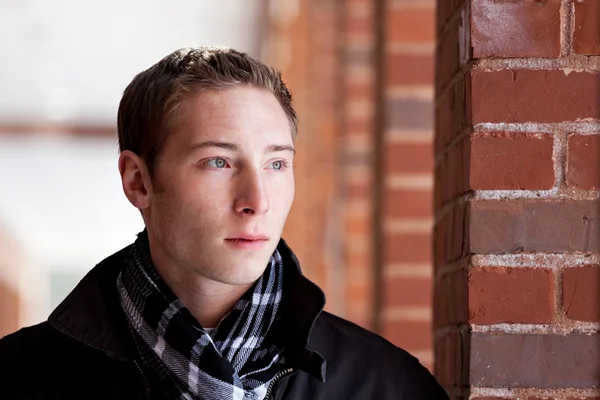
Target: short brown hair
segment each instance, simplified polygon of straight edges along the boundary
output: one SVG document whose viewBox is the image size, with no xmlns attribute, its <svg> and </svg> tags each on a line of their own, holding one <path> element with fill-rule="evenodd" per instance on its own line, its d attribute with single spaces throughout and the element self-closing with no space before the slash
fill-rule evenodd
<svg viewBox="0 0 600 400">
<path fill-rule="evenodd" d="M 282 80 L 280 72 L 241 52 L 229 48 L 201 47 L 180 49 L 168 55 L 148 69 L 138 74 L 126 88 L 118 108 L 117 126 L 120 151 L 129 150 L 144 159 L 152 176 L 161 150 L 169 133 L 173 131 L 181 118 L 180 105 L 186 98 L 202 90 L 225 90 L 240 86 L 250 86 L 268 90 L 274 94 L 288 118 L 294 142 L 297 135 L 298 117 L 292 105 L 292 96 Z"/>
</svg>

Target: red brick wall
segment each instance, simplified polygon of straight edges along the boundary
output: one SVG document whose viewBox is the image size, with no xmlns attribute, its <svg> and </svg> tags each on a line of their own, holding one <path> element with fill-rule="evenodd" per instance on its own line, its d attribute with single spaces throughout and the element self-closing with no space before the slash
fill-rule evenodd
<svg viewBox="0 0 600 400">
<path fill-rule="evenodd" d="M 384 127 L 381 137 L 381 201 L 380 228 L 382 232 L 382 242 L 378 249 L 381 253 L 381 333 L 396 344 L 408 350 L 420 359 L 422 363 L 431 368 L 433 356 L 431 351 L 432 335 L 431 318 L 432 288 L 432 265 L 431 248 L 433 217 L 432 187 L 433 183 L 433 131 L 435 23 L 435 2 L 426 0 L 386 0 L 384 4 L 385 31 L 382 44 L 383 74 L 383 91 Z"/>
<path fill-rule="evenodd" d="M 328 296 L 328 309 L 379 333 L 417 356 L 430 368 L 432 363 L 431 306 L 431 250 L 433 159 L 433 87 L 435 20 L 435 5 L 433 1 L 417 0 L 300 0 L 300 13 L 286 25 L 275 21 L 270 31 L 271 38 L 287 39 L 292 56 L 286 64 L 279 64 L 295 95 L 301 122 L 297 167 L 298 193 L 285 235 L 298 253 L 307 274 L 324 287 Z M 272 51 L 270 59 L 277 63 L 280 52 Z"/>
<path fill-rule="evenodd" d="M 435 278 L 435 374 L 455 398 L 562 399 L 600 397 L 600 371 L 600 197 L 600 39 L 600 2 L 596 0 L 571 1 L 549 0 L 544 1 L 440 0 L 437 25 L 439 42 L 437 50 L 436 99 Z"/>
<path fill-rule="evenodd" d="M 373 329 L 375 325 L 374 315 L 376 275 L 373 267 L 374 247 L 373 238 L 375 226 L 373 221 L 375 180 L 374 159 L 376 141 L 375 134 L 375 122 L 376 58 L 375 45 L 376 41 L 375 2 L 362 0 L 346 0 L 338 2 L 342 12 L 343 20 L 339 48 L 342 58 L 340 69 L 342 81 L 339 118 L 342 122 L 340 141 L 342 153 L 338 169 L 341 197 L 343 208 L 343 220 L 341 226 L 342 262 L 344 274 L 344 316 L 362 326 Z"/>
<path fill-rule="evenodd" d="M 336 279 L 339 249 L 334 236 L 337 226 L 336 217 L 330 214 L 336 204 L 338 195 L 337 191 L 338 135 L 339 123 L 336 117 L 336 105 L 340 85 L 334 76 L 338 68 L 335 53 L 338 41 L 339 19 L 336 12 L 337 5 L 332 1 L 323 1 L 317 4 L 310 0 L 299 0 L 297 9 L 290 7 L 291 3 L 278 3 L 278 7 L 270 6 L 280 12 L 266 12 L 269 18 L 266 22 L 268 26 L 262 58 L 280 69 L 287 84 L 292 92 L 296 109 L 300 116 L 299 136 L 295 163 L 296 175 L 296 198 L 285 229 L 284 237 L 295 251 L 302 264 L 304 273 L 309 276 L 331 296 L 330 308 L 340 307 L 338 283 Z M 320 29 L 311 29 L 318 25 Z"/>
</svg>

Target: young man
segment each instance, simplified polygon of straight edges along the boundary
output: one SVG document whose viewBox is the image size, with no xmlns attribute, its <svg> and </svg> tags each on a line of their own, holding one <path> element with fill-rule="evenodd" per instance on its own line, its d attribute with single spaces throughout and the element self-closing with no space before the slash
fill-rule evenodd
<svg viewBox="0 0 600 400">
<path fill-rule="evenodd" d="M 289 92 L 277 72 L 244 54 L 228 49 L 203 48 L 178 50 L 135 77 L 125 91 L 118 111 L 118 133 L 121 152 L 118 165 L 125 197 L 141 212 L 146 227 L 134 243 L 96 265 L 46 321 L 0 340 L 0 397 L 10 399 L 303 399 L 447 399 L 445 392 L 415 358 L 378 336 L 322 310 L 326 301 L 321 290 L 302 275 L 297 259 L 280 236 L 294 197 L 294 147 L 298 123 Z"/>
</svg>

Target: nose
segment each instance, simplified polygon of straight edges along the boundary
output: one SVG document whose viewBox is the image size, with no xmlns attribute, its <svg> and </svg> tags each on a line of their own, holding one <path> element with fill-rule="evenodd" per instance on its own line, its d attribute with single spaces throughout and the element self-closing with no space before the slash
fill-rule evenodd
<svg viewBox="0 0 600 400">
<path fill-rule="evenodd" d="M 245 173 L 240 175 L 238 178 L 234 208 L 237 213 L 252 214 L 262 214 L 267 212 L 270 208 L 270 202 L 264 180 L 259 171 L 248 171 Z"/>
</svg>

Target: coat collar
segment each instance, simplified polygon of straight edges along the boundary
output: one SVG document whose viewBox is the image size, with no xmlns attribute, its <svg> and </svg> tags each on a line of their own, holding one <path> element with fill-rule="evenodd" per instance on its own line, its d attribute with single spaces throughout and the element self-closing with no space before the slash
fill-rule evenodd
<svg viewBox="0 0 600 400">
<path fill-rule="evenodd" d="M 131 248 L 128 246 L 102 261 L 87 274 L 76 287 L 52 313 L 48 320 L 51 326 L 74 339 L 100 351 L 117 360 L 124 361 L 132 361 L 136 356 L 135 347 L 120 304 L 116 286 L 117 277 Z M 284 260 L 284 265 L 289 266 L 286 271 L 289 278 L 284 295 L 288 305 L 285 318 L 286 324 L 283 330 L 291 345 L 286 355 L 291 367 L 302 370 L 324 381 L 326 364 L 321 355 L 308 349 L 311 332 L 315 322 L 325 305 L 325 296 L 322 290 L 302 274 L 298 260 L 282 238 L 277 246 Z"/>
</svg>

